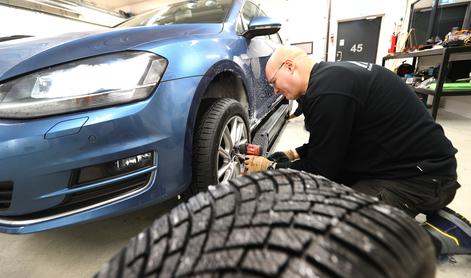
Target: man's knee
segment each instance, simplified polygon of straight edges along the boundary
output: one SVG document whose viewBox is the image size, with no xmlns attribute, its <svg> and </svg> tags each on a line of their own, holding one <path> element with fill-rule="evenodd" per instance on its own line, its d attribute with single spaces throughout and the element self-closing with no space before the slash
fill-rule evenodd
<svg viewBox="0 0 471 278">
<path fill-rule="evenodd" d="M 383 187 L 380 186 L 381 182 L 378 180 L 362 180 L 360 181 L 355 183 L 350 187 L 353 189 L 359 192 L 372 196 L 378 197 L 378 196 L 382 189 L 383 191 Z"/>
<path fill-rule="evenodd" d="M 389 205 L 393 206 L 402 210 L 408 214 L 409 216 L 414 217 L 420 212 L 417 208 L 417 204 L 412 201 L 405 198 L 401 196 L 394 192 L 387 189 L 383 189 L 380 193 L 378 197 L 380 200 Z"/>
<path fill-rule="evenodd" d="M 408 198 L 403 194 L 400 193 L 399 186 L 396 181 L 388 180 L 366 180 L 355 183 L 352 187 L 355 190 L 368 195 L 376 197 L 385 203 L 389 205 L 393 206 L 402 210 L 412 217 L 415 217 L 419 212 L 416 207 L 419 202 L 414 198 Z"/>
</svg>

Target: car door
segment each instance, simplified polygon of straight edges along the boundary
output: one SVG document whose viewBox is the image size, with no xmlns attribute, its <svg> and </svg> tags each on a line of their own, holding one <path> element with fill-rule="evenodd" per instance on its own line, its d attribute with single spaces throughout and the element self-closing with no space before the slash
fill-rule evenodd
<svg viewBox="0 0 471 278">
<path fill-rule="evenodd" d="M 273 89 L 269 84 L 265 76 L 265 66 L 270 56 L 277 47 L 281 45 L 281 40 L 278 34 L 274 34 L 269 36 L 258 36 L 251 39 L 244 39 L 246 44 L 247 49 L 246 64 L 250 65 L 248 71 L 251 78 L 251 90 L 248 91 L 248 95 L 250 99 L 251 109 L 250 117 L 251 125 L 261 119 L 271 110 L 279 96 L 275 95 Z M 237 26 L 239 33 L 243 33 L 252 19 L 257 16 L 266 16 L 259 8 L 259 7 L 251 2 L 246 1 L 241 11 L 239 24 Z"/>
</svg>

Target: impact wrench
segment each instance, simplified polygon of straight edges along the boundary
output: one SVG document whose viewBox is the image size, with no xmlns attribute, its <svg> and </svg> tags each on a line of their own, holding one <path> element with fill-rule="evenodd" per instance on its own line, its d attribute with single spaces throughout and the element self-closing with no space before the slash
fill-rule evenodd
<svg viewBox="0 0 471 278">
<path fill-rule="evenodd" d="M 245 143 L 234 147 L 237 151 L 239 154 L 238 156 L 240 160 L 240 162 L 243 166 L 246 156 L 247 155 L 260 156 L 263 154 L 263 150 L 262 146 L 248 143 Z M 241 171 L 240 174 L 242 176 L 247 174 L 246 169 L 244 164 L 243 170 L 245 171 Z"/>
</svg>

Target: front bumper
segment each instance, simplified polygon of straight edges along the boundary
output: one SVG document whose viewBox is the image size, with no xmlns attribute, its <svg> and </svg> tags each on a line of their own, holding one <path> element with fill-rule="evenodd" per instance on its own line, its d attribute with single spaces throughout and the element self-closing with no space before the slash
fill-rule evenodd
<svg viewBox="0 0 471 278">
<path fill-rule="evenodd" d="M 190 111 L 195 91 L 202 77 L 194 77 L 162 82 L 151 97 L 145 101 L 114 107 L 25 121 L 0 120 L 0 183 L 7 182 L 13 185 L 10 203 L 7 209 L 0 209 L 0 232 L 9 233 L 30 233 L 100 218 L 126 212 L 156 203 L 172 197 L 184 190 L 191 180 L 191 137 L 192 131 Z M 79 187 L 70 187 L 71 176 L 75 169 L 104 163 L 140 154 L 151 151 L 154 155 L 154 165 L 118 177 L 87 183 Z M 139 179 L 139 185 L 95 202 L 69 207 L 63 205 L 72 195 L 92 193 L 134 179 Z"/>
</svg>

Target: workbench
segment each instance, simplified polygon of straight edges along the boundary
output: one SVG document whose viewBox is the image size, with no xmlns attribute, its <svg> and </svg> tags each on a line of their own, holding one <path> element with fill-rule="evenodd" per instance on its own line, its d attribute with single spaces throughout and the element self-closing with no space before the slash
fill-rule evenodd
<svg viewBox="0 0 471 278">
<path fill-rule="evenodd" d="M 432 117 L 436 120 L 441 97 L 452 96 L 466 96 L 471 95 L 471 90 L 447 91 L 443 91 L 443 85 L 449 69 L 449 63 L 453 61 L 458 61 L 471 60 L 471 46 L 462 46 L 458 47 L 448 47 L 410 52 L 393 53 L 382 58 L 382 66 L 384 67 L 387 60 L 396 59 L 413 58 L 412 64 L 417 71 L 418 68 L 423 60 L 433 66 L 440 65 L 436 86 L 434 90 L 413 87 L 416 93 L 424 94 L 433 96 L 432 111 Z"/>
</svg>

